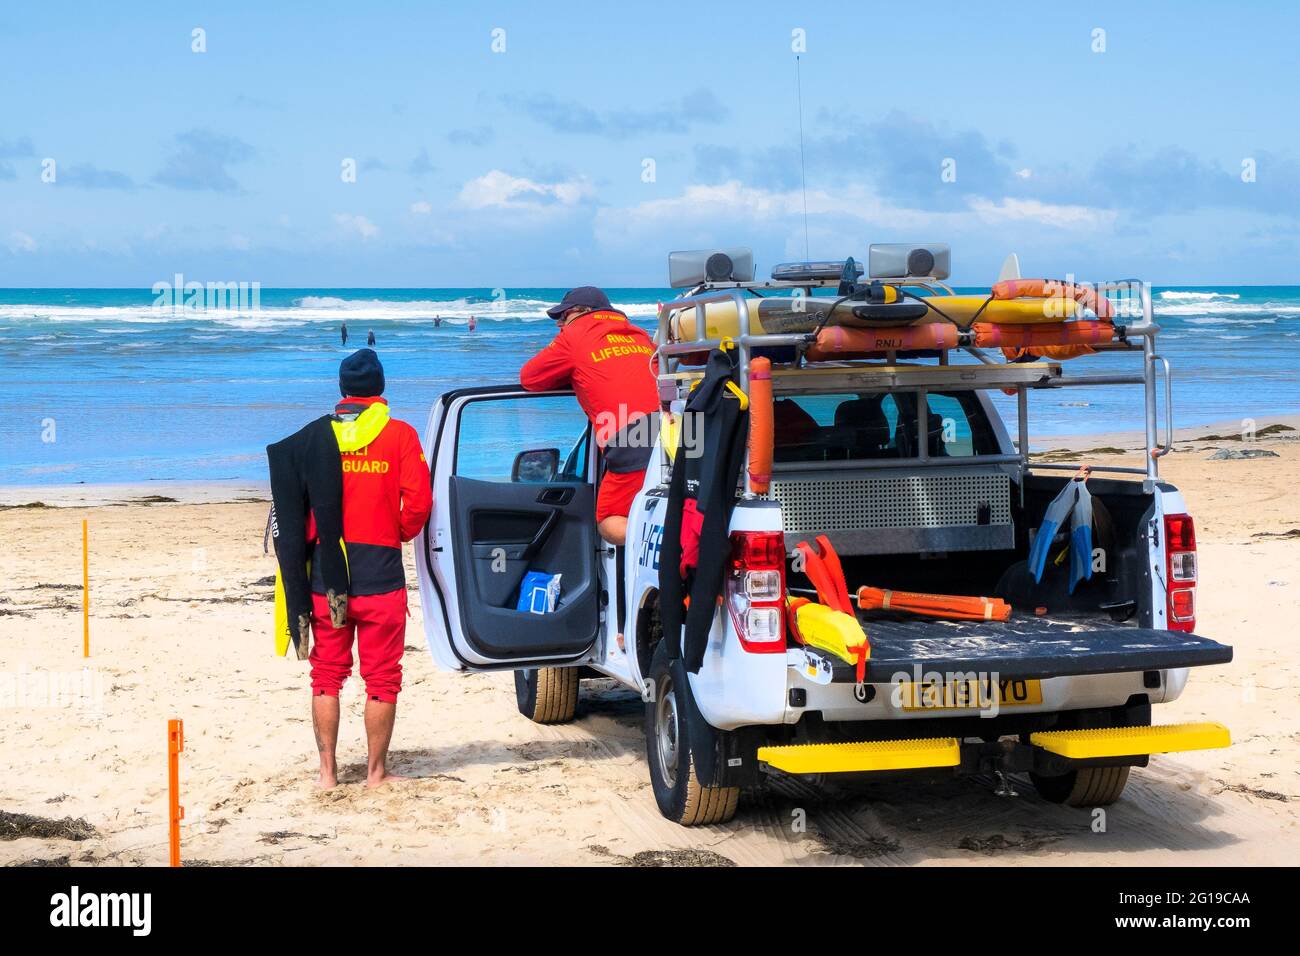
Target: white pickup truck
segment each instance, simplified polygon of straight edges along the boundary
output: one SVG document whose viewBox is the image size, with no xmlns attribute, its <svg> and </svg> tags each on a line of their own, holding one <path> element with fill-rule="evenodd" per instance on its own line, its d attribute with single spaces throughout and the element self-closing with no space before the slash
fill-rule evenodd
<svg viewBox="0 0 1300 956">
<path fill-rule="evenodd" d="M 643 696 L 649 774 L 661 813 L 684 826 L 729 821 L 744 790 L 756 789 L 770 774 L 853 775 L 898 772 L 1028 774 L 1043 798 L 1078 806 L 1108 805 L 1152 753 L 1228 746 L 1227 729 L 1212 723 L 1151 726 L 1151 708 L 1181 695 L 1192 667 L 1229 662 L 1232 649 L 1194 634 L 1196 573 L 1194 525 L 1179 492 L 1157 476 L 1158 459 L 1169 450 L 1168 366 L 1157 353 L 1148 286 L 1130 281 L 1096 287 L 1119 304 L 1114 342 L 1098 350 L 1135 353 L 1141 367 L 1132 373 L 1066 376 L 1056 361 L 996 362 L 972 344 L 907 363 L 891 352 L 883 360 L 810 364 L 800 359 L 808 335 L 750 333 L 752 297 L 803 288 L 814 307 L 835 278 L 811 267 L 792 279 L 755 280 L 734 255 L 719 276 L 714 252 L 706 276 L 659 310 L 660 389 L 665 411 L 677 410 L 696 376 L 680 359 L 716 346 L 703 324 L 689 341 L 675 341 L 671 317 L 683 308 L 727 302 L 737 316 L 742 390 L 754 350 L 794 348 L 794 360 L 775 366 L 773 393 L 808 426 L 787 442 L 778 424 L 771 489 L 763 496 L 741 488 L 730 526 L 732 560 L 699 672 L 687 673 L 659 624 L 660 556 L 671 461 L 657 443 L 643 489 L 632 506 L 625 550 L 605 546 L 595 531 L 594 496 L 600 465 L 583 412 L 568 393 L 528 393 L 516 385 L 462 389 L 442 394 L 431 411 L 424 439 L 437 506 L 416 547 L 426 637 L 437 664 L 458 671 L 514 670 L 519 712 L 543 724 L 574 719 L 584 678 L 612 678 Z M 1034 531 L 1076 466 L 1033 462 L 1028 453 L 1028 394 L 1096 383 L 1138 385 L 1147 439 L 1143 465 L 1087 481 L 1096 507 L 1094 573 L 1070 594 L 1065 570 L 1051 560 L 1039 584 L 1025 568 Z M 849 664 L 799 642 L 783 628 L 751 634 L 749 575 L 776 571 L 791 594 L 811 587 L 794 559 L 796 544 L 823 533 L 836 545 L 850 586 L 998 597 L 1014 607 L 1007 621 L 953 621 L 869 611 L 858 614 L 871 644 L 864 681 Z M 521 580 L 530 569 L 561 575 L 560 603 L 547 614 L 517 609 Z M 1014 442 L 989 396 L 992 389 L 1017 396 L 1019 440 Z M 886 277 L 886 281 L 942 297 L 944 275 Z M 1166 442 L 1157 435 L 1157 367 L 1165 371 Z"/>
</svg>

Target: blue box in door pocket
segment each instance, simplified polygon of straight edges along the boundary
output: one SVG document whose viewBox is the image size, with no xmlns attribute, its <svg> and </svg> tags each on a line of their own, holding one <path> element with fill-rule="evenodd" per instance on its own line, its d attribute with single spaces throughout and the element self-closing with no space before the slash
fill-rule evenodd
<svg viewBox="0 0 1300 956">
<path fill-rule="evenodd" d="M 529 571 L 524 577 L 521 587 L 517 610 L 539 614 L 544 614 L 555 610 L 559 600 L 561 575 L 537 571 Z"/>
</svg>

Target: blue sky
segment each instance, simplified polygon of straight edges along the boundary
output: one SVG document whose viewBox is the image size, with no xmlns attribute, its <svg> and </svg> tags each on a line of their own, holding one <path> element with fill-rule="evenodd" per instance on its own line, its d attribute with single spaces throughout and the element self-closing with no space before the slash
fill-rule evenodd
<svg viewBox="0 0 1300 956">
<path fill-rule="evenodd" d="M 1144 277 L 1160 283 L 1300 283 L 1300 130 L 1295 103 L 1300 12 L 1293 4 L 1163 3 L 1018 4 L 1012 3 L 699 4 L 323 2 L 269 3 L 9 3 L 0 8 L 0 286 L 146 286 L 179 272 L 199 281 L 259 281 L 265 286 L 464 286 L 663 285 L 669 249 L 750 244 L 762 268 L 805 252 L 792 30 L 805 31 L 802 78 L 810 253 L 815 257 L 864 256 L 870 241 L 952 241 L 956 281 L 990 283 L 1007 251 L 1019 251 L 1026 274 Z M 205 30 L 206 52 L 192 52 L 194 28 Z M 356 182 L 342 180 L 344 160 L 356 160 Z M 1255 181 L 1242 182 L 1243 161 L 1253 161 Z M 51 158 L 56 181 L 41 181 Z"/>
</svg>

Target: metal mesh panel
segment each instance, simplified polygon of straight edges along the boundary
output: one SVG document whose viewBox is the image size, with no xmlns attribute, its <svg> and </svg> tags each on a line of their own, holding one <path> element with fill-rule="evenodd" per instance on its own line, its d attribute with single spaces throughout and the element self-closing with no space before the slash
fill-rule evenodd
<svg viewBox="0 0 1300 956">
<path fill-rule="evenodd" d="M 935 528 L 977 525 L 980 505 L 989 507 L 988 525 L 1010 526 L 1010 478 L 1004 474 L 975 475 L 922 475 L 841 479 L 774 480 L 771 495 L 781 503 L 786 533 L 889 529 L 894 528 Z"/>
</svg>

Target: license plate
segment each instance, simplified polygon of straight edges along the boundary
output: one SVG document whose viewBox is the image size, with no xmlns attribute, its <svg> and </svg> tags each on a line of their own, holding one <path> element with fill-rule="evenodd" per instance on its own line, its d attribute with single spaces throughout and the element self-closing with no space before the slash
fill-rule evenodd
<svg viewBox="0 0 1300 956">
<path fill-rule="evenodd" d="M 995 706 L 1004 707 L 1042 704 L 1041 682 L 1037 680 L 1017 679 L 999 680 L 972 678 L 945 682 L 902 683 L 898 685 L 898 698 L 904 711 L 969 709 L 984 710 Z"/>
</svg>

